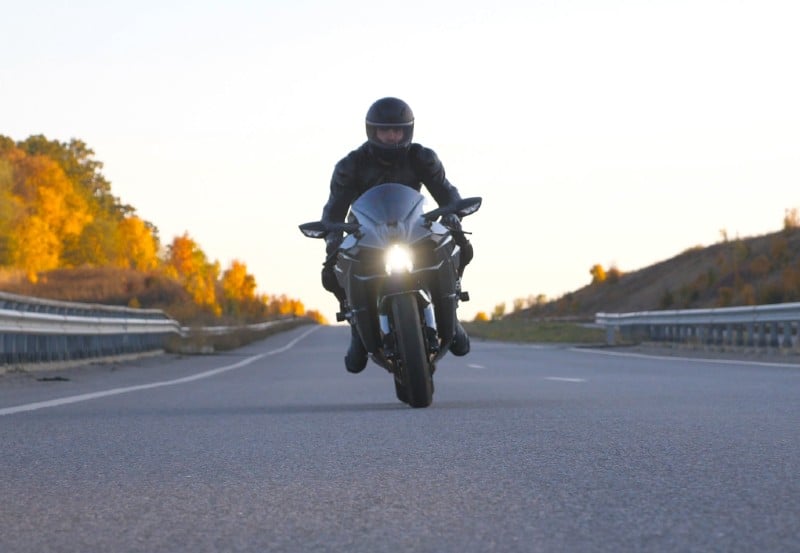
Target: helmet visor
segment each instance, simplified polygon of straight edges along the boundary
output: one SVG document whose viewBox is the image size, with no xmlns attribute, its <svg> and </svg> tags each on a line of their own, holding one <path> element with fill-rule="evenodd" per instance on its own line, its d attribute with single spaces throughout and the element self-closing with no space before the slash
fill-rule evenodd
<svg viewBox="0 0 800 553">
<path fill-rule="evenodd" d="M 411 143 L 413 135 L 413 123 L 399 124 L 376 124 L 367 122 L 367 134 L 369 142 L 381 148 L 388 149 L 405 148 Z"/>
</svg>

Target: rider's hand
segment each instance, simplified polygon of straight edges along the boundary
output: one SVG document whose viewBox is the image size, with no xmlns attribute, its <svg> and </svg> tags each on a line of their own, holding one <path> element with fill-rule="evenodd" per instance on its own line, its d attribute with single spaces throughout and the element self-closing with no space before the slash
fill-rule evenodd
<svg viewBox="0 0 800 553">
<path fill-rule="evenodd" d="M 326 243 L 326 254 L 329 256 L 337 251 L 338 248 L 342 241 L 342 237 L 333 234 L 329 234 L 325 239 Z"/>
<path fill-rule="evenodd" d="M 456 214 L 452 213 L 443 216 L 440 221 L 442 225 L 443 225 L 451 230 L 459 231 L 462 229 L 460 219 Z"/>
</svg>

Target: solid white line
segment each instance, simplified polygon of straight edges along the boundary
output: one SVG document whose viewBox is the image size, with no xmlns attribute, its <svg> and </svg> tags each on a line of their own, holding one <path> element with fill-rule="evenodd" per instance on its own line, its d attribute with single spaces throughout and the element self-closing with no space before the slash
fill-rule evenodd
<svg viewBox="0 0 800 553">
<path fill-rule="evenodd" d="M 0 416 L 58 406 L 126 393 L 143 390 L 187 383 L 206 378 L 243 367 L 265 357 L 284 352 L 290 349 L 303 339 L 321 327 L 315 326 L 280 348 L 246 358 L 236 363 L 189 376 L 176 379 L 120 388 L 116 388 L 107 390 L 27 404 L 0 409 Z"/>
<path fill-rule="evenodd" d="M 794 363 L 784 363 L 726 359 L 719 359 L 679 357 L 637 353 L 613 352 L 584 348 L 571 348 L 571 351 L 610 356 L 639 358 L 693 362 L 699 362 L 715 364 L 751 365 L 773 367 L 787 367 L 800 368 L 800 364 Z"/>
<path fill-rule="evenodd" d="M 565 382 L 578 383 L 582 383 L 587 381 L 586 379 L 578 378 L 555 377 L 546 377 L 543 379 L 547 380 Z"/>
</svg>

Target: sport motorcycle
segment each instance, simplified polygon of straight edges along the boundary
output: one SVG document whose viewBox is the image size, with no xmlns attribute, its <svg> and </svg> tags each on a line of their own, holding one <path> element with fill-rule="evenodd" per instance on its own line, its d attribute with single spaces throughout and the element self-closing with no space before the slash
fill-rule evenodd
<svg viewBox="0 0 800 553">
<path fill-rule="evenodd" d="M 417 408 L 430 406 L 434 390 L 433 376 L 437 361 L 446 354 L 454 338 L 457 323 L 456 312 L 459 301 L 469 301 L 469 294 L 462 290 L 459 276 L 460 250 L 452 235 L 463 230 L 446 226 L 439 220 L 451 214 L 464 218 L 480 209 L 482 198 L 476 197 L 463 199 L 427 212 L 423 212 L 424 196 L 406 185 L 387 183 L 372 187 L 353 202 L 346 223 L 318 221 L 300 225 L 301 233 L 312 238 L 324 238 L 331 234 L 344 236 L 336 252 L 335 276 L 347 295 L 342 311 L 337 314 L 337 321 L 347 321 L 355 327 L 371 359 L 393 375 L 396 395 L 399 400 Z"/>
</svg>

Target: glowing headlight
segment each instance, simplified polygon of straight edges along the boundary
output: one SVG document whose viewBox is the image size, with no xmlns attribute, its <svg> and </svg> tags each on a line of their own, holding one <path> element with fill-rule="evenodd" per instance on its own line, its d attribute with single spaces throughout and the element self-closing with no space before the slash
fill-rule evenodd
<svg viewBox="0 0 800 553">
<path fill-rule="evenodd" d="M 388 275 L 405 272 L 411 272 L 413 269 L 413 263 L 411 253 L 408 248 L 400 245 L 394 245 L 385 252 L 385 267 Z"/>
</svg>

